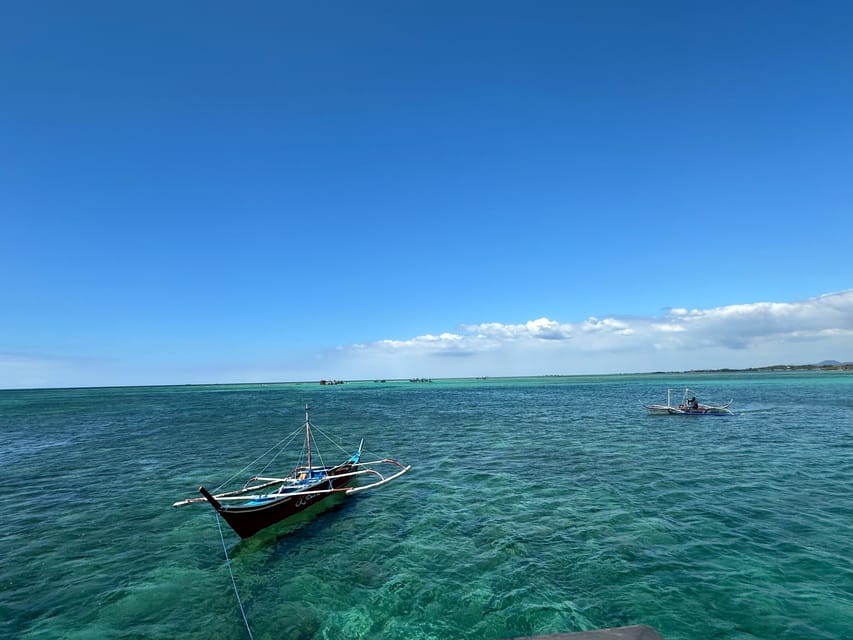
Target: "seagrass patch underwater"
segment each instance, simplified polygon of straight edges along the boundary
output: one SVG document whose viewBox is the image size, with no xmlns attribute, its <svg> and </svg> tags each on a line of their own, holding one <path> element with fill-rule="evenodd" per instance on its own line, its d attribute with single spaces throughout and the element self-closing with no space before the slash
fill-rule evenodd
<svg viewBox="0 0 853 640">
<path fill-rule="evenodd" d="M 204 504 L 172 509 L 172 502 L 194 495 L 199 484 L 217 485 L 300 423 L 307 403 L 314 423 L 355 446 L 363 436 L 367 452 L 414 465 L 409 473 L 389 485 L 347 498 L 335 498 L 242 541 L 222 524 L 233 571 L 254 639 L 496 639 L 644 623 L 657 628 L 667 640 L 724 639 L 841 639 L 853 637 L 853 375 L 803 372 L 615 376 L 371 383 L 255 385 L 0 391 L 0 467 L 5 489 L 0 500 L 0 637 L 28 639 L 185 638 L 241 639 L 249 637 L 233 590 L 213 509 Z M 639 403 L 665 400 L 666 389 L 686 386 L 710 400 L 733 400 L 734 417 L 648 416 Z"/>
</svg>

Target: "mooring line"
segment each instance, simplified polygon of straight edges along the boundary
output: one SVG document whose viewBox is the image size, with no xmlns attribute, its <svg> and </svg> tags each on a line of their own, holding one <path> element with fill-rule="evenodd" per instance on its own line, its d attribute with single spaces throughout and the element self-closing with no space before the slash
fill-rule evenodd
<svg viewBox="0 0 853 640">
<path fill-rule="evenodd" d="M 219 514 L 215 513 L 218 528 L 224 551 L 226 562 L 231 578 L 232 583 L 237 600 L 250 640 L 253 640 L 253 636 L 241 599 L 236 582 L 227 548 L 222 530 Z"/>
</svg>

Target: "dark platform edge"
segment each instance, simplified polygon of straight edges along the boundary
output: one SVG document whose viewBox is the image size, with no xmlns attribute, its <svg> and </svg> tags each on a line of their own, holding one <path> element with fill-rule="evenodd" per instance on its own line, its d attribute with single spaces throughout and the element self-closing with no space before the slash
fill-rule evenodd
<svg viewBox="0 0 853 640">
<path fill-rule="evenodd" d="M 548 635 L 517 637 L 509 640 L 665 640 L 655 629 L 646 625 L 633 625 L 624 627 L 612 628 L 590 631 L 563 633 Z"/>
</svg>

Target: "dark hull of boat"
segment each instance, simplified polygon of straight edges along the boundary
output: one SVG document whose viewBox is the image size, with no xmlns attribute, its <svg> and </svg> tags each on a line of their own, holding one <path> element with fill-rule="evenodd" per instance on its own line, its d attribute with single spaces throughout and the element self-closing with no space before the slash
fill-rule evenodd
<svg viewBox="0 0 853 640">
<path fill-rule="evenodd" d="M 259 531 L 296 514 L 320 502 L 332 494 L 331 492 L 305 495 L 296 495 L 264 504 L 244 506 L 223 506 L 202 487 L 200 491 L 235 532 L 242 538 L 250 537 Z M 336 475 L 349 473 L 354 469 L 354 465 L 348 462 L 332 469 L 329 475 Z M 344 487 L 352 480 L 351 476 L 331 480 L 332 488 L 339 489 Z M 329 481 L 318 483 L 315 488 L 321 490 L 329 488 Z"/>
<path fill-rule="evenodd" d="M 721 416 L 734 414 L 726 407 L 707 407 L 696 409 L 689 408 L 685 409 L 670 407 L 650 405 L 646 407 L 650 415 L 688 415 L 695 416 L 706 415 Z"/>
</svg>

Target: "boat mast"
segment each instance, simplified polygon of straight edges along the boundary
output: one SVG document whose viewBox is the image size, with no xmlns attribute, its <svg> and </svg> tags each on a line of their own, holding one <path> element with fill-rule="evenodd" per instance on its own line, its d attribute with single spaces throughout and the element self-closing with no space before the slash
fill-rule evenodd
<svg viewBox="0 0 853 640">
<path fill-rule="evenodd" d="M 309 411 L 309 407 L 306 403 L 305 410 L 305 419 L 306 439 L 307 461 L 307 466 L 310 474 L 312 468 L 311 453 L 310 430 Z"/>
</svg>

